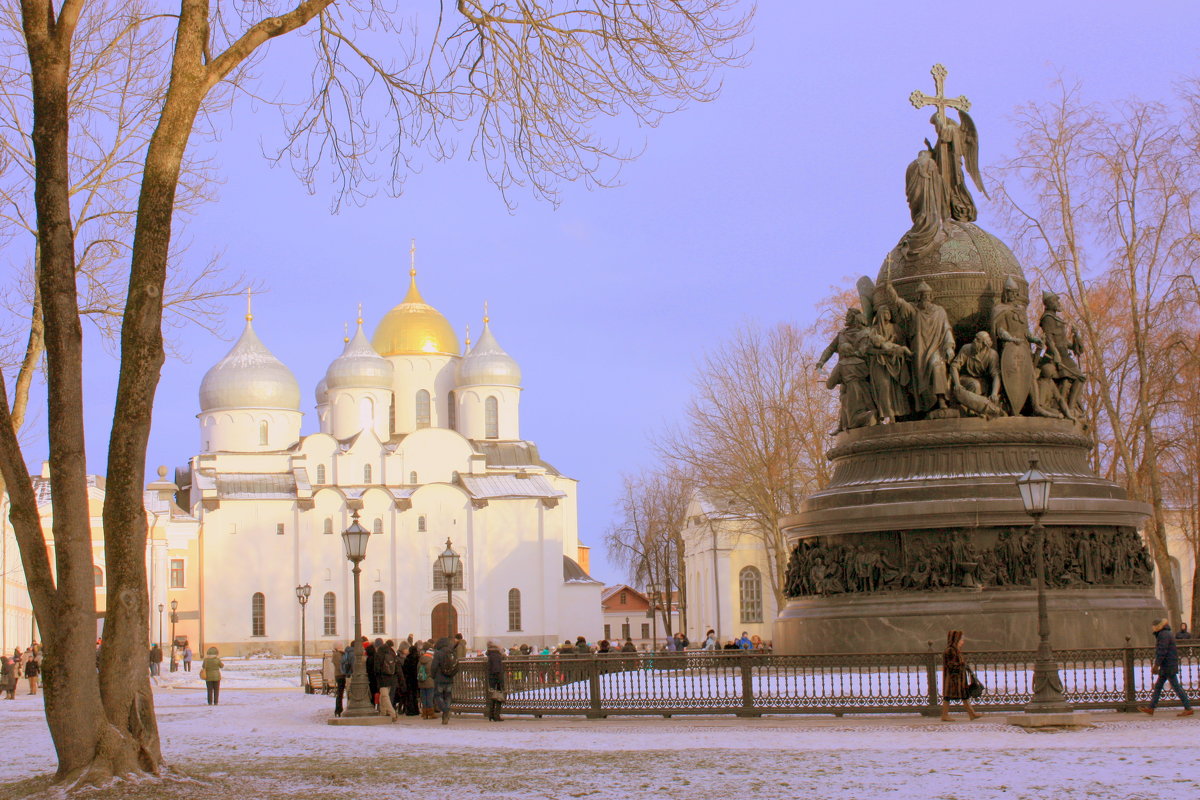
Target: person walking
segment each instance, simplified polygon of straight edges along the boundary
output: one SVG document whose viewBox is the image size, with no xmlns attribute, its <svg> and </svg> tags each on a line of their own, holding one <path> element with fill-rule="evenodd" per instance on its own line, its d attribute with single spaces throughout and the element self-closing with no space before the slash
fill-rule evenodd
<svg viewBox="0 0 1200 800">
<path fill-rule="evenodd" d="M 0 688 L 5 694 L 4 699 L 12 700 L 15 699 L 15 692 L 17 681 L 17 667 L 15 662 L 7 656 L 0 658 Z"/>
<path fill-rule="evenodd" d="M 28 679 L 30 688 L 29 695 L 36 695 L 38 688 L 38 681 L 40 674 L 41 656 L 39 643 L 34 642 L 26 652 L 24 656 L 24 676 Z"/>
<path fill-rule="evenodd" d="M 377 684 L 379 689 L 378 706 L 380 714 L 388 716 L 393 723 L 398 721 L 398 714 L 393 704 L 395 691 L 401 678 L 398 658 L 393 640 L 389 639 L 385 642 L 381 642 L 376 648 L 375 659 L 377 674 Z"/>
<path fill-rule="evenodd" d="M 183 670 L 186 672 L 190 672 L 193 658 L 193 652 L 190 647 L 190 645 L 185 645 L 182 652 L 182 658 Z"/>
<path fill-rule="evenodd" d="M 397 708 L 398 713 L 403 708 L 405 716 L 416 716 L 419 712 L 419 686 L 417 678 L 418 665 L 420 656 L 417 646 L 407 641 L 402 641 L 399 647 L 399 654 L 401 658 L 401 672 L 404 682 L 404 689 L 401 695 L 401 703 Z"/>
<path fill-rule="evenodd" d="M 1149 715 L 1153 715 L 1161 696 L 1164 685 L 1169 682 L 1172 689 L 1182 702 L 1184 710 L 1177 715 L 1182 717 L 1193 716 L 1190 699 L 1178 677 L 1179 661 L 1177 643 L 1167 619 L 1159 619 L 1154 621 L 1152 629 L 1156 639 L 1155 656 L 1151 672 L 1157 675 L 1149 706 L 1140 706 L 1138 710 Z"/>
<path fill-rule="evenodd" d="M 377 710 L 379 710 L 379 674 L 376 659 L 378 651 L 382 648 L 383 642 L 381 638 L 377 638 L 374 644 L 368 642 L 364 637 L 368 683 L 373 706 Z"/>
<path fill-rule="evenodd" d="M 443 725 L 447 725 L 449 721 L 452 698 L 452 691 L 453 681 L 458 669 L 458 660 L 455 654 L 455 645 L 453 640 L 448 637 L 444 637 L 438 641 L 431 663 L 435 692 L 435 700 L 437 708 L 441 713 L 441 721 Z"/>
<path fill-rule="evenodd" d="M 331 657 L 335 687 L 335 704 L 334 713 L 335 717 L 340 717 L 344 709 L 343 705 L 346 683 L 346 673 L 344 665 L 346 650 L 340 645 L 334 644 Z"/>
<path fill-rule="evenodd" d="M 220 670 L 224 667 L 223 662 L 219 657 L 218 649 L 214 646 L 210 646 L 206 652 L 206 656 L 202 663 L 201 670 L 201 677 L 206 683 L 207 705 L 218 705 L 221 674 Z"/>
<path fill-rule="evenodd" d="M 159 677 L 161 673 L 161 666 L 163 659 L 163 654 L 162 650 L 156 642 L 150 649 L 149 654 L 150 674 L 153 679 L 155 684 L 159 684 Z"/>
<path fill-rule="evenodd" d="M 432 719 L 436 717 L 435 694 L 435 683 L 432 670 L 433 655 L 424 644 L 418 659 L 417 676 L 417 685 L 419 689 L 421 702 L 421 719 Z"/>
<path fill-rule="evenodd" d="M 947 635 L 947 644 L 943 654 L 943 697 L 941 715 L 941 720 L 947 722 L 952 721 L 949 709 L 952 700 L 961 702 L 972 721 L 981 715 L 973 710 L 968 692 L 969 682 L 969 670 L 962 652 L 962 644 L 965 634 L 960 630 L 950 630 Z"/>
<path fill-rule="evenodd" d="M 487 709 L 487 718 L 492 721 L 503 721 L 500 712 L 504 696 L 503 692 L 504 688 L 504 654 L 499 645 L 493 641 L 488 641 L 486 654 L 487 664 L 487 688 L 488 692 Z"/>
</svg>

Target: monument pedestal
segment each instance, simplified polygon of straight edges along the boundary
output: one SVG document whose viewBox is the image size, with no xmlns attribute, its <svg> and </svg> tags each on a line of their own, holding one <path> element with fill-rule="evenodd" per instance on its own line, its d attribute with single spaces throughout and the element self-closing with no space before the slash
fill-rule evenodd
<svg viewBox="0 0 1200 800">
<path fill-rule="evenodd" d="M 1064 728 L 1077 729 L 1094 727 L 1095 724 L 1087 713 L 1067 711 L 1052 713 L 1025 713 L 1009 716 L 1006 721 L 1012 725 L 1029 729 L 1057 729 Z"/>
</svg>

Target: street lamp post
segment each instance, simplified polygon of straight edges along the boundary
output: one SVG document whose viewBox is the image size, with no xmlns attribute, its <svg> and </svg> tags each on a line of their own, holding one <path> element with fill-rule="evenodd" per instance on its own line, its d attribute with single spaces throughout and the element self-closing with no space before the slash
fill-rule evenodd
<svg viewBox="0 0 1200 800">
<path fill-rule="evenodd" d="M 1032 696 L 1024 711 L 1029 714 L 1065 713 L 1071 711 L 1064 696 L 1058 668 L 1050 643 L 1050 631 L 1045 584 L 1045 529 L 1040 520 L 1048 509 L 1052 479 L 1037 468 L 1037 456 L 1030 459 L 1029 470 L 1016 481 L 1025 510 L 1033 519 L 1031 530 L 1035 537 L 1037 585 L 1038 625 L 1039 640 L 1032 682 Z"/>
<path fill-rule="evenodd" d="M 295 590 L 296 594 L 301 610 L 301 654 L 302 658 L 301 667 L 301 683 L 302 689 L 305 685 L 306 663 L 306 605 L 309 599 L 311 592 L 311 585 L 307 583 L 306 584 L 297 586 Z"/>
<path fill-rule="evenodd" d="M 365 552 L 370 534 L 359 522 L 359 513 L 356 508 L 352 514 L 352 523 L 342 534 L 346 555 L 353 565 L 354 601 L 354 665 L 348 689 L 348 701 L 343 717 L 362 717 L 375 715 L 367 677 L 365 652 L 362 642 L 362 632 L 360 612 L 360 563 L 365 557 Z"/>
<path fill-rule="evenodd" d="M 454 578 L 460 574 L 462 565 L 460 556 L 452 549 L 451 540 L 447 537 L 446 544 L 446 549 L 438 558 L 439 568 L 445 580 L 446 585 L 448 610 L 447 617 L 447 637 L 454 637 L 455 616 L 452 600 L 452 595 Z"/>
<path fill-rule="evenodd" d="M 163 634 L 163 614 L 165 606 L 160 602 L 157 607 L 159 615 L 159 631 L 158 642 L 161 649 Z"/>
<path fill-rule="evenodd" d="M 172 633 L 170 645 L 170 651 L 171 655 L 170 662 L 170 672 L 177 671 L 176 652 L 175 644 L 176 640 L 176 626 L 178 619 L 178 600 L 172 599 L 169 604 L 170 612 L 171 631 Z"/>
</svg>

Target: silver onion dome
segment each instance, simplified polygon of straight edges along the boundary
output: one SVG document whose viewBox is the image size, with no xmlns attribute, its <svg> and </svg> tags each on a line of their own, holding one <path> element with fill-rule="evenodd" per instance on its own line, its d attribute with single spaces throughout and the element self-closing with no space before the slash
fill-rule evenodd
<svg viewBox="0 0 1200 800">
<path fill-rule="evenodd" d="M 497 342 L 490 330 L 489 321 L 485 318 L 484 329 L 477 343 L 460 362 L 458 372 L 458 382 L 459 386 L 480 385 L 502 385 L 519 387 L 521 383 L 521 370 L 517 363 Z"/>
<path fill-rule="evenodd" d="M 350 388 L 390 388 L 393 374 L 393 366 L 389 361 L 378 354 L 364 334 L 360 318 L 356 333 L 346 344 L 342 354 L 331 363 L 326 373 L 324 381 L 327 390 Z"/>
<path fill-rule="evenodd" d="M 322 378 L 317 385 L 315 391 L 315 395 L 316 403 L 318 406 L 326 404 L 328 399 L 327 394 L 328 389 L 326 380 Z"/>
<path fill-rule="evenodd" d="M 245 329 L 228 354 L 207 372 L 200 385 L 199 396 L 201 411 L 240 408 L 261 408 L 299 411 L 300 391 L 295 375 L 272 354 L 257 336 L 251 324 L 251 316 L 247 315 Z"/>
</svg>

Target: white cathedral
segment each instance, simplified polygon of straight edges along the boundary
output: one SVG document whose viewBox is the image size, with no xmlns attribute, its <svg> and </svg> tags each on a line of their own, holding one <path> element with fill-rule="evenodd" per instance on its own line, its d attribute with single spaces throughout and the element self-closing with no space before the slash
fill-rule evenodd
<svg viewBox="0 0 1200 800">
<path fill-rule="evenodd" d="M 264 650 L 296 652 L 301 638 L 301 611 L 296 588 L 312 586 L 306 624 L 310 654 L 353 637 L 353 582 L 341 535 L 357 510 L 361 524 L 371 531 L 361 578 L 363 633 L 373 638 L 431 637 L 461 631 L 472 649 L 482 649 L 488 639 L 507 645 L 543 645 L 600 633 L 600 584 L 587 574 L 587 550 L 578 540 L 576 482 L 542 460 L 535 444 L 520 437 L 521 368 L 495 341 L 487 315 L 478 341 L 463 352 L 447 319 L 421 298 L 413 268 L 406 297 L 384 316 L 369 341 L 361 322 L 315 389 L 319 432 L 301 435 L 301 395 L 295 375 L 260 341 L 248 312 L 243 333 L 228 354 L 205 374 L 199 392 L 200 453 L 175 475 L 180 509 L 198 521 L 198 535 L 172 549 L 171 595 L 197 611 L 186 615 L 191 640 L 232 655 Z M 452 608 L 437 558 L 448 542 L 463 562 L 459 577 L 451 581 Z"/>
</svg>

